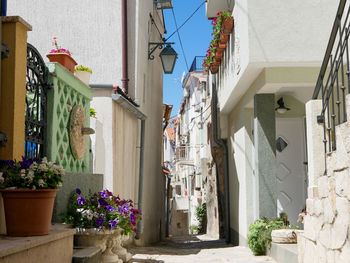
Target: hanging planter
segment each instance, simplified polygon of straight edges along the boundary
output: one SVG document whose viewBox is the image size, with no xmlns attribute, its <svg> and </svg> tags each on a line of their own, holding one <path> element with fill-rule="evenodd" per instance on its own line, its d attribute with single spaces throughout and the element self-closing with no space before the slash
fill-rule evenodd
<svg viewBox="0 0 350 263">
<path fill-rule="evenodd" d="M 213 63 L 216 65 L 220 65 L 221 63 L 221 57 L 217 57 L 215 56 L 213 60 Z"/>
<path fill-rule="evenodd" d="M 215 54 L 215 55 L 216 58 L 220 58 L 220 60 L 223 56 L 223 51 L 221 51 L 217 50 Z"/>
<path fill-rule="evenodd" d="M 232 33 L 233 28 L 234 24 L 233 18 L 232 16 L 228 19 L 224 19 L 223 21 L 222 28 L 222 32 L 224 35 L 228 35 Z"/>
<path fill-rule="evenodd" d="M 214 64 L 211 64 L 210 69 L 210 70 L 212 74 L 216 74 L 218 72 L 219 68 L 219 66 Z"/>
<path fill-rule="evenodd" d="M 220 34 L 220 39 L 219 43 L 222 44 L 226 44 L 229 39 L 229 35 L 224 35 L 221 31 Z"/>
<path fill-rule="evenodd" d="M 217 47 L 217 50 L 223 52 L 226 48 L 226 43 L 224 44 L 219 43 Z"/>
</svg>

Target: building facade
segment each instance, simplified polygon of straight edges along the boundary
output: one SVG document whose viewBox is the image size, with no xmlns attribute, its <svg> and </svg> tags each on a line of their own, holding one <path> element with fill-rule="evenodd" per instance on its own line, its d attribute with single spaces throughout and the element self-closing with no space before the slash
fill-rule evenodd
<svg viewBox="0 0 350 263">
<path fill-rule="evenodd" d="M 217 11 L 232 11 L 234 27 L 226 47 L 218 73 L 209 75 L 209 83 L 216 101 L 213 106 L 218 112 L 217 133 L 227 153 L 227 157 L 220 153 L 223 160 L 219 166 L 228 167 L 222 169 L 218 176 L 221 181 L 227 180 L 228 187 L 225 191 L 226 199 L 225 208 L 226 228 L 226 238 L 235 244 L 247 244 L 248 227 L 255 219 L 263 217 L 274 218 L 282 212 L 287 213 L 291 225 L 298 225 L 297 221 L 298 215 L 305 205 L 307 190 L 307 160 L 306 148 L 305 103 L 311 98 L 331 28 L 332 15 L 336 9 L 336 5 L 331 1 L 293 1 L 293 3 L 277 1 L 230 1 L 221 1 L 223 10 L 215 10 L 217 1 L 207 0 L 207 16 L 210 20 Z"/>
<path fill-rule="evenodd" d="M 72 2 L 67 0 L 53 3 L 38 0 L 34 6 L 31 2 L 14 1 L 8 2 L 8 14 L 22 15 L 36 29 L 28 35 L 28 42 L 34 45 L 42 55 L 52 50 L 52 37 L 56 37 L 59 45 L 71 51 L 73 57 L 78 63 L 92 68 L 93 72 L 90 84 L 94 91 L 94 97 L 91 105 L 97 113 L 96 118 L 92 123 L 96 133 L 92 140 L 92 173 L 104 173 L 104 186 L 124 198 L 132 198 L 143 212 L 143 219 L 139 229 L 140 244 L 148 244 L 158 241 L 164 233 L 164 179 L 161 171 L 162 119 L 163 75 L 161 62 L 156 51 L 154 60 L 148 59 L 148 42 L 161 42 L 161 35 L 166 31 L 162 10 L 158 9 L 153 0 L 141 1 L 78 1 Z"/>
</svg>

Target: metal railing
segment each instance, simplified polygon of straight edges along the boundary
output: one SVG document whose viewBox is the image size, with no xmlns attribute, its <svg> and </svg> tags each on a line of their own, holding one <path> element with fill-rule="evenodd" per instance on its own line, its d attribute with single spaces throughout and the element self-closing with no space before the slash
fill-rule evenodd
<svg viewBox="0 0 350 263">
<path fill-rule="evenodd" d="M 313 99 L 322 99 L 322 110 L 319 116 L 317 116 L 317 123 L 324 123 L 324 140 L 323 138 L 325 152 L 330 152 L 336 150 L 336 139 L 335 132 L 336 126 L 347 121 L 346 108 L 346 102 L 345 104 L 346 95 L 350 93 L 350 67 L 348 42 L 350 33 L 350 18 L 349 20 L 350 9 L 347 0 L 340 0 L 339 5 L 325 55 L 320 71 L 313 95 Z"/>
<path fill-rule="evenodd" d="M 179 161 L 186 161 L 190 160 L 191 156 L 190 155 L 191 151 L 191 147 L 188 145 L 180 146 L 176 147 L 176 160 Z"/>
<path fill-rule="evenodd" d="M 202 65 L 204 61 L 205 57 L 206 56 L 195 56 L 191 66 L 189 70 L 189 72 L 196 71 L 202 71 L 203 69 L 203 65 Z"/>
</svg>

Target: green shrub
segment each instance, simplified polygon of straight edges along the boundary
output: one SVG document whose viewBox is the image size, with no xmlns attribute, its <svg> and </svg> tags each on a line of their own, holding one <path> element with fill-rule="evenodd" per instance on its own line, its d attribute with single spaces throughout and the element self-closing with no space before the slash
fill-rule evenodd
<svg viewBox="0 0 350 263">
<path fill-rule="evenodd" d="M 266 218 L 262 218 L 264 219 L 257 219 L 254 223 L 249 226 L 248 243 L 248 244 L 254 255 L 265 255 L 266 253 L 267 248 L 269 248 L 271 243 L 271 234 L 272 230 L 286 228 L 283 221 L 279 218 L 275 219 L 277 220 L 270 221 Z"/>
<path fill-rule="evenodd" d="M 191 235 L 195 235 L 199 233 L 199 229 L 198 226 L 194 225 L 191 225 L 190 228 L 190 233 Z"/>
<path fill-rule="evenodd" d="M 74 70 L 77 71 L 86 71 L 92 73 L 92 69 L 84 66 L 82 65 L 77 66 Z"/>
<path fill-rule="evenodd" d="M 201 234 L 206 232 L 207 218 L 207 212 L 206 203 L 203 203 L 203 204 L 196 207 L 196 217 L 199 222 L 199 225 L 198 230 Z"/>
</svg>

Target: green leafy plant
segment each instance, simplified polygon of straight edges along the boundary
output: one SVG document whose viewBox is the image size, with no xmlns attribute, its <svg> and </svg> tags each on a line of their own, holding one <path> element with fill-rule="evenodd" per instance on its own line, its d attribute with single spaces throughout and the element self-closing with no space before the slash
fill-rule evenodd
<svg viewBox="0 0 350 263">
<path fill-rule="evenodd" d="M 97 118 L 96 115 L 97 114 L 95 110 L 96 109 L 90 108 L 90 116 L 91 118 L 95 118 L 96 119 Z"/>
<path fill-rule="evenodd" d="M 213 61 L 220 37 L 220 33 L 222 28 L 222 25 L 223 21 L 229 20 L 232 16 L 232 12 L 222 12 L 222 11 L 217 13 L 217 17 L 212 20 L 213 30 L 212 34 L 213 38 L 210 43 L 209 48 L 207 51 L 207 53 L 203 63 L 203 66 L 204 70 L 209 70 L 210 67 Z"/>
<path fill-rule="evenodd" d="M 30 189 L 34 190 L 39 189 L 56 189 L 62 186 L 62 177 L 65 173 L 63 167 L 52 162 L 48 162 L 47 158 L 45 156 L 43 159 L 31 158 L 22 157 L 22 161 L 6 160 L 0 160 L 0 189 L 12 188 L 13 189 Z"/>
<path fill-rule="evenodd" d="M 199 233 L 199 227 L 195 225 L 191 225 L 190 228 L 190 233 L 191 235 L 195 235 Z"/>
<path fill-rule="evenodd" d="M 80 66 L 75 67 L 74 71 L 84 71 L 92 73 L 92 69 L 84 66 L 82 65 L 78 65 Z"/>
<path fill-rule="evenodd" d="M 257 219 L 254 223 L 249 226 L 248 243 L 248 244 L 254 255 L 264 255 L 266 254 L 266 250 L 270 247 L 271 243 L 271 234 L 272 230 L 286 228 L 286 227 L 282 219 L 278 218 L 274 220 L 270 221 L 270 220 L 266 218 L 261 218 L 263 219 Z"/>
<path fill-rule="evenodd" d="M 196 217 L 199 222 L 198 231 L 200 233 L 204 233 L 206 232 L 207 216 L 207 210 L 206 203 L 202 203 L 204 204 L 198 206 L 196 209 Z"/>
</svg>

